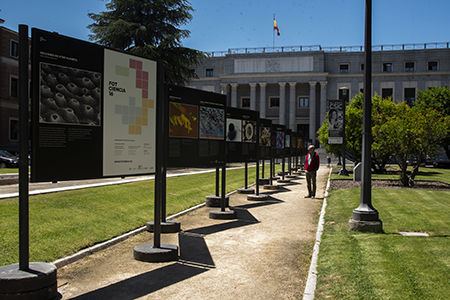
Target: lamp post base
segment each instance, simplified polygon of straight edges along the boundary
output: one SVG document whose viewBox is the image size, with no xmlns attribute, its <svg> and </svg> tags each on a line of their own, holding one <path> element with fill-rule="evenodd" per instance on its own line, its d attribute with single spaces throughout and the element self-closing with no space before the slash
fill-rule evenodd
<svg viewBox="0 0 450 300">
<path fill-rule="evenodd" d="M 346 168 L 341 168 L 340 172 L 339 170 L 339 175 L 348 176 L 349 176 L 349 174 Z"/>
<path fill-rule="evenodd" d="M 366 232 L 383 233 L 382 222 L 381 220 L 371 221 L 365 221 L 350 219 L 349 222 L 349 230 L 352 231 Z"/>
</svg>

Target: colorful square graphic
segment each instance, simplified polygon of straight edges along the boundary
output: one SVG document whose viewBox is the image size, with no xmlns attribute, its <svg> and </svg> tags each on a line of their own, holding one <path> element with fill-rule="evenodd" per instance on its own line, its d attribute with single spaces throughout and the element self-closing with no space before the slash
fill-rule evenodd
<svg viewBox="0 0 450 300">
<path fill-rule="evenodd" d="M 129 134 L 142 134 L 141 126 L 148 126 L 148 109 L 154 109 L 154 100 L 148 99 L 149 92 L 148 89 L 149 72 L 143 71 L 143 62 L 135 59 L 129 59 L 129 67 L 117 66 L 115 68 L 116 75 L 129 77 L 131 68 L 136 70 L 136 78 L 135 87 L 142 90 L 142 107 L 136 107 L 136 97 L 130 97 L 128 106 L 120 105 L 116 105 L 115 110 L 116 114 L 122 115 L 122 125 L 129 125 Z M 140 126 L 133 126 L 138 125 Z"/>
</svg>

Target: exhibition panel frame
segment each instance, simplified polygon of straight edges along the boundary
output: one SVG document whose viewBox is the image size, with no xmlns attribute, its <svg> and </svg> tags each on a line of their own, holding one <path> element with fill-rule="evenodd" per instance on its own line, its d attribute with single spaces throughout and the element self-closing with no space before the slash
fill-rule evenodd
<svg viewBox="0 0 450 300">
<path fill-rule="evenodd" d="M 271 136 L 272 132 L 271 128 L 272 126 L 272 121 L 273 120 L 260 118 L 259 135 L 260 155 L 260 159 L 270 159 L 271 157 L 271 146 L 272 140 Z"/>
<path fill-rule="evenodd" d="M 32 32 L 32 155 L 31 182 L 85 179 L 120 176 L 155 174 L 157 124 L 156 119 L 158 106 L 157 91 L 158 74 L 157 61 L 106 48 L 102 46 L 34 28 Z"/>
</svg>

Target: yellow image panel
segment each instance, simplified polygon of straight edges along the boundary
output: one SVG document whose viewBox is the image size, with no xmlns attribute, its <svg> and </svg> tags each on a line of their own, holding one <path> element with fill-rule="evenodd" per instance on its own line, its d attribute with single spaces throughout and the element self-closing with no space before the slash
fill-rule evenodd
<svg viewBox="0 0 450 300">
<path fill-rule="evenodd" d="M 142 116 L 144 117 L 148 117 L 148 108 L 142 108 Z"/>
<path fill-rule="evenodd" d="M 143 98 L 142 101 L 142 107 L 144 108 L 148 108 L 153 109 L 154 107 L 154 100 L 150 99 L 147 99 Z"/>
<path fill-rule="evenodd" d="M 135 134 L 140 135 L 142 134 L 142 127 L 140 126 L 134 126 L 136 127 L 135 130 Z"/>
<path fill-rule="evenodd" d="M 142 124 L 140 125 L 144 126 L 148 126 L 148 118 L 146 117 L 142 117 L 141 120 Z"/>
<path fill-rule="evenodd" d="M 135 124 L 138 125 L 142 125 L 142 117 L 138 116 L 136 116 L 135 119 Z"/>
</svg>

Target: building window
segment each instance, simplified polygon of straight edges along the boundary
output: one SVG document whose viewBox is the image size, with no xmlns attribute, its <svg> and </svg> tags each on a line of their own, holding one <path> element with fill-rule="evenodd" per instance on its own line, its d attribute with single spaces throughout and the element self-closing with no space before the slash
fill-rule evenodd
<svg viewBox="0 0 450 300">
<path fill-rule="evenodd" d="M 9 135 L 10 140 L 18 140 L 19 138 L 19 121 L 16 119 L 10 119 L 9 126 L 10 130 L 9 131 L 10 134 Z"/>
<path fill-rule="evenodd" d="M 299 97 L 298 100 L 298 107 L 304 108 L 305 107 L 309 107 L 309 97 Z"/>
<path fill-rule="evenodd" d="M 339 68 L 340 73 L 349 73 L 349 64 L 341 64 L 340 63 Z"/>
<path fill-rule="evenodd" d="M 413 62 L 405 62 L 405 72 L 411 72 L 415 71 L 415 63 Z"/>
<path fill-rule="evenodd" d="M 241 107 L 244 108 L 250 108 L 250 98 L 248 97 L 242 97 L 241 100 Z"/>
<path fill-rule="evenodd" d="M 272 108 L 279 108 L 279 104 L 280 100 L 279 97 L 270 97 L 269 102 L 269 107 Z"/>
<path fill-rule="evenodd" d="M 429 62 L 428 63 L 428 71 L 437 71 L 438 69 L 438 62 L 436 61 L 431 61 Z"/>
<path fill-rule="evenodd" d="M 382 91 L 382 99 L 388 98 L 393 96 L 393 89 L 391 88 L 383 88 Z"/>
<path fill-rule="evenodd" d="M 214 74 L 213 69 L 206 69 L 206 77 L 213 77 Z"/>
<path fill-rule="evenodd" d="M 11 77 L 10 80 L 10 96 L 13 98 L 18 98 L 18 78 L 15 77 Z"/>
<path fill-rule="evenodd" d="M 361 64 L 360 67 L 360 72 L 363 73 L 364 73 L 364 64 Z"/>
<path fill-rule="evenodd" d="M 11 46 L 10 51 L 11 49 L 10 54 L 11 56 L 17 58 L 19 55 L 19 51 L 18 47 L 19 45 L 17 41 L 11 40 Z"/>
<path fill-rule="evenodd" d="M 383 63 L 383 72 L 391 72 L 393 71 L 392 64 L 393 63 Z"/>
<path fill-rule="evenodd" d="M 412 105 L 415 100 L 416 89 L 414 88 L 405 88 L 404 91 L 405 102 L 409 105 L 412 106 Z"/>
</svg>

